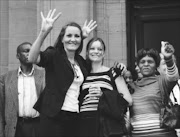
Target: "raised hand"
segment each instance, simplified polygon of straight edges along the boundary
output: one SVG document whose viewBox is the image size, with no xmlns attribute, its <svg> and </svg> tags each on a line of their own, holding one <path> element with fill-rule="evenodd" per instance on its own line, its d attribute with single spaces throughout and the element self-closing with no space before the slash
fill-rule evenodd
<svg viewBox="0 0 180 137">
<path fill-rule="evenodd" d="M 86 20 L 83 26 L 82 30 L 83 34 L 83 38 L 87 38 L 92 30 L 94 30 L 97 26 L 96 21 L 91 20 L 87 25 L 87 20 Z"/>
<path fill-rule="evenodd" d="M 161 53 L 164 57 L 164 58 L 168 59 L 169 58 L 173 55 L 175 50 L 174 49 L 174 48 L 169 42 L 161 41 Z"/>
<path fill-rule="evenodd" d="M 56 9 L 52 9 L 54 10 L 50 10 L 48 13 L 47 17 L 44 17 L 43 13 L 41 12 L 42 23 L 41 26 L 41 31 L 44 32 L 49 33 L 53 27 L 54 22 L 60 17 L 61 13 L 60 11 L 54 18 L 54 15 L 56 11 Z"/>
</svg>

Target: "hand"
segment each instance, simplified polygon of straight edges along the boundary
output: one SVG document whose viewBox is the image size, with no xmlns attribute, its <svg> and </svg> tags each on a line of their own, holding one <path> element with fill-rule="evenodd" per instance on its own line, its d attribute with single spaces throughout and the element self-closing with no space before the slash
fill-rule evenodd
<svg viewBox="0 0 180 137">
<path fill-rule="evenodd" d="M 175 49 L 174 51 L 174 48 L 169 42 L 161 41 L 161 53 L 164 57 L 166 59 L 170 58 L 174 53 Z"/>
<path fill-rule="evenodd" d="M 100 87 L 96 86 L 92 86 L 88 88 L 90 89 L 88 90 L 90 94 L 86 95 L 85 98 L 91 97 L 100 98 L 98 97 L 102 96 L 103 93 L 102 92 Z"/>
<path fill-rule="evenodd" d="M 125 65 L 123 63 L 115 62 L 113 68 L 112 67 L 112 72 L 114 80 L 119 76 L 124 74 L 127 70 Z"/>
<path fill-rule="evenodd" d="M 41 12 L 42 23 L 41 26 L 41 31 L 44 32 L 49 33 L 53 27 L 54 22 L 60 17 L 61 13 L 58 13 L 54 18 L 54 15 L 56 11 L 56 9 L 52 9 L 54 10 L 50 10 L 48 13 L 47 17 L 44 17 L 43 13 Z"/>
<path fill-rule="evenodd" d="M 94 30 L 97 26 L 96 21 L 91 20 L 88 24 L 87 26 L 87 19 L 84 24 L 82 30 L 84 39 L 85 38 L 87 38 L 92 30 Z"/>
</svg>

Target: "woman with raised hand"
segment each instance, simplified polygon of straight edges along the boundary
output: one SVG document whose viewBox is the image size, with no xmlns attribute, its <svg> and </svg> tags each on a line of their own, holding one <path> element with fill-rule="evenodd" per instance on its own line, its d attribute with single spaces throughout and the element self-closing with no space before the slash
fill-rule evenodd
<svg viewBox="0 0 180 137">
<path fill-rule="evenodd" d="M 124 117 L 122 118 L 124 111 L 119 114 L 122 105 L 128 105 L 124 108 L 132 104 L 132 99 L 125 82 L 123 77 L 119 75 L 124 71 L 124 65 L 120 64 L 118 70 L 122 70 L 118 73 L 111 68 L 107 67 L 103 63 L 105 55 L 105 48 L 106 50 L 105 44 L 101 38 L 93 38 L 87 43 L 86 53 L 86 57 L 87 63 L 89 67 L 88 71 L 89 73 L 82 86 L 80 97 L 80 114 L 81 118 L 80 127 L 80 136 L 85 137 L 104 137 L 110 134 L 107 128 L 115 128 L 114 131 L 117 129 L 117 133 L 123 132 L 120 127 L 125 126 L 125 120 L 123 124 Z M 110 107 L 105 110 L 102 110 L 104 103 L 109 103 Z M 125 104 L 121 104 L 117 105 L 118 101 L 121 102 L 125 101 Z M 102 111 L 106 111 L 111 110 L 110 114 L 104 113 Z M 106 121 L 108 124 L 110 120 L 113 125 L 106 125 Z M 109 102 L 105 102 L 108 100 L 103 100 L 107 97 Z M 116 122 L 112 122 L 114 119 Z M 123 98 L 120 97 L 122 94 Z M 118 98 L 120 100 L 115 100 Z M 117 121 L 122 121 L 118 123 Z M 122 135 L 117 134 L 120 136 Z"/>
<path fill-rule="evenodd" d="M 140 73 L 144 76 L 136 81 L 135 80 L 134 89 L 134 93 L 132 94 L 133 102 L 130 113 L 131 115 L 131 123 L 133 128 L 132 133 L 132 137 L 177 137 L 175 131 L 176 130 L 171 130 L 164 128 L 160 128 L 160 114 L 162 103 L 162 98 L 161 93 L 163 92 L 162 89 L 168 94 L 170 94 L 170 92 L 176 83 L 179 77 L 179 75 L 177 67 L 173 59 L 172 58 L 174 51 L 174 49 L 172 45 L 167 42 L 162 41 L 161 44 L 161 53 L 164 57 L 165 62 L 167 66 L 167 72 L 165 75 L 161 74 L 160 75 L 156 75 L 157 67 L 159 66 L 160 60 L 159 53 L 154 49 L 142 49 L 138 51 L 137 58 L 137 64 L 140 70 Z"/>
<path fill-rule="evenodd" d="M 77 137 L 78 135 L 77 131 L 78 125 L 79 103 L 78 99 L 80 92 L 80 87 L 85 78 L 87 74 L 86 68 L 86 64 L 83 58 L 79 55 L 82 50 L 83 46 L 83 39 L 87 37 L 92 30 L 97 26 L 95 21 L 90 21 L 87 25 L 87 20 L 82 29 L 77 23 L 71 22 L 66 25 L 62 28 L 60 33 L 54 45 L 47 48 L 45 51 L 41 52 L 40 49 L 47 35 L 49 34 L 53 27 L 54 22 L 60 17 L 61 13 L 59 13 L 55 16 L 56 9 L 49 11 L 47 17 L 44 17 L 43 13 L 41 12 L 42 23 L 40 32 L 37 38 L 33 44 L 29 54 L 28 58 L 30 62 L 35 63 L 39 66 L 45 68 L 46 76 L 46 85 L 42 95 L 34 106 L 40 113 L 41 136 L 63 137 Z"/>
</svg>

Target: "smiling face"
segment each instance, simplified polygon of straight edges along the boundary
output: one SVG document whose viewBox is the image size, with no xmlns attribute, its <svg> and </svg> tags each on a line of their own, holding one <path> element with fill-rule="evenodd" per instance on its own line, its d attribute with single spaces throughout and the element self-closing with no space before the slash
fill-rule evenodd
<svg viewBox="0 0 180 137">
<path fill-rule="evenodd" d="M 81 43 L 81 38 L 82 40 L 79 28 L 72 26 L 68 26 L 66 29 L 64 36 L 62 40 L 62 42 L 64 46 L 65 51 L 68 52 L 75 52 L 79 47 Z"/>
<path fill-rule="evenodd" d="M 154 76 L 156 71 L 156 65 L 155 61 L 152 57 L 148 56 L 143 57 L 139 62 L 139 66 L 138 64 L 141 74 L 144 76 L 142 77 Z"/>
<path fill-rule="evenodd" d="M 88 54 L 87 52 L 89 60 L 91 60 L 93 62 L 103 62 L 104 54 L 105 50 L 101 42 L 97 40 L 98 41 L 94 41 L 90 46 L 88 50 Z"/>
</svg>

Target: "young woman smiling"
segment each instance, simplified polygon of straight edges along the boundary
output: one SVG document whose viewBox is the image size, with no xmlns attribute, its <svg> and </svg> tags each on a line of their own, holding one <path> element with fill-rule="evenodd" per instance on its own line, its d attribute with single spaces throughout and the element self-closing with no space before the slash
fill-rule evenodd
<svg viewBox="0 0 180 137">
<path fill-rule="evenodd" d="M 88 42 L 86 50 L 86 59 L 89 65 L 89 73 L 87 77 L 82 86 L 82 90 L 80 96 L 80 113 L 81 117 L 80 132 L 80 136 L 85 137 L 92 137 L 105 136 L 106 132 L 101 129 L 98 128 L 103 126 L 99 122 L 98 114 L 99 109 L 98 111 L 99 100 L 102 94 L 106 94 L 103 92 L 108 92 L 108 94 L 113 94 L 114 92 L 114 86 L 115 84 L 117 88 L 119 93 L 123 95 L 123 97 L 129 104 L 130 106 L 132 103 L 132 99 L 125 82 L 122 76 L 113 75 L 113 69 L 108 67 L 103 64 L 103 63 L 105 55 L 105 51 L 106 49 L 105 44 L 101 38 L 93 38 Z M 122 63 L 120 67 L 121 72 L 125 70 L 123 68 L 124 66 Z M 114 100 L 114 97 L 110 99 Z"/>
</svg>

